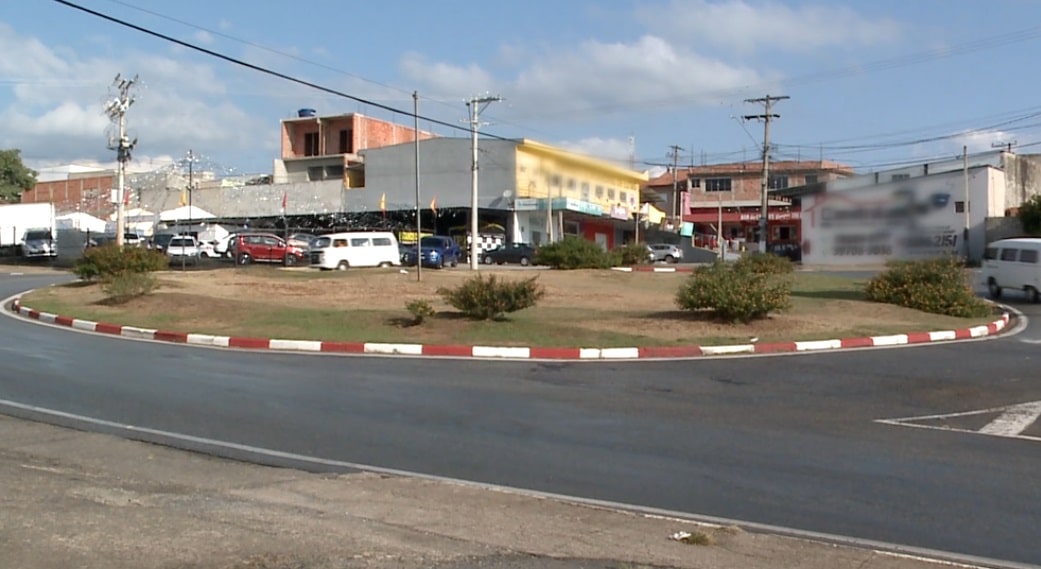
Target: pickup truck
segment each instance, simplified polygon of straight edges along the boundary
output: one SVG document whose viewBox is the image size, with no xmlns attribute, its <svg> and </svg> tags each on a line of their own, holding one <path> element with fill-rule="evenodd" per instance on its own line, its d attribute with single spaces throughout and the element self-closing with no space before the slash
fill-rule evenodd
<svg viewBox="0 0 1041 569">
<path fill-rule="evenodd" d="M 402 265 L 413 266 L 420 262 L 424 267 L 443 268 L 447 265 L 453 267 L 457 266 L 462 254 L 461 248 L 455 240 L 448 236 L 435 236 L 421 237 L 418 254 L 415 246 L 405 250 L 402 256 Z"/>
</svg>

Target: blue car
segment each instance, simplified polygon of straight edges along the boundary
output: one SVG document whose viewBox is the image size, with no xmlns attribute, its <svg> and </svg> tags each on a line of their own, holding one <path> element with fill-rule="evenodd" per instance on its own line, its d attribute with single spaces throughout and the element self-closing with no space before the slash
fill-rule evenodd
<svg viewBox="0 0 1041 569">
<path fill-rule="evenodd" d="M 416 247 L 411 247 L 402 254 L 402 264 L 406 266 L 414 266 L 420 261 L 424 267 L 441 268 L 446 266 L 457 267 L 462 254 L 461 249 L 453 238 L 446 236 L 427 236 L 420 239 L 419 256 L 421 260 L 417 259 Z"/>
</svg>

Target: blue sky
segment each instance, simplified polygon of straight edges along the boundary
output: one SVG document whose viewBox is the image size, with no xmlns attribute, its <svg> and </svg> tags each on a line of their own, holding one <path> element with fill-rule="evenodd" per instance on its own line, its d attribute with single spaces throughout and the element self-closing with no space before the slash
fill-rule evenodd
<svg viewBox="0 0 1041 569">
<path fill-rule="evenodd" d="M 763 109 L 742 101 L 768 94 L 792 97 L 775 105 L 780 118 L 771 125 L 774 159 L 833 159 L 867 171 L 959 154 L 966 143 L 972 151 L 989 150 L 994 143 L 1017 141 L 1022 153 L 1041 141 L 1041 90 L 1035 55 L 1041 52 L 1041 3 L 1035 1 L 877 0 L 859 2 L 724 0 L 544 0 L 480 2 L 470 0 L 357 2 L 256 0 L 78 0 L 74 3 L 226 55 L 411 114 L 413 90 L 420 93 L 420 115 L 465 128 L 467 98 L 488 93 L 504 97 L 483 113 L 485 135 L 530 138 L 614 160 L 634 159 L 639 170 L 669 162 L 669 146 L 682 146 L 680 164 L 758 159 L 762 123 L 738 119 Z M 139 139 L 132 168 L 144 171 L 183 157 L 189 149 L 232 172 L 267 173 L 279 151 L 279 121 L 308 106 L 323 114 L 356 112 L 409 124 L 413 118 L 276 79 L 118 25 L 49 0 L 20 0 L 0 3 L 0 148 L 21 148 L 26 161 L 36 168 L 60 164 L 111 165 L 115 154 L 106 149 L 109 121 L 102 111 L 116 73 L 141 79 L 129 116 L 130 133 Z M 421 120 L 421 127 L 448 136 L 466 136 L 465 132 Z"/>
</svg>

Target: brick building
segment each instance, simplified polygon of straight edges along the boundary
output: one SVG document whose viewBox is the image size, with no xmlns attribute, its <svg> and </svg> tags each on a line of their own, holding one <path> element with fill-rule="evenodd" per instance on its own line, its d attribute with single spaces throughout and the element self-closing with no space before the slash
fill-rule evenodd
<svg viewBox="0 0 1041 569">
<path fill-rule="evenodd" d="M 111 201 L 111 190 L 116 186 L 116 176 L 115 171 L 73 166 L 61 167 L 41 170 L 38 175 L 38 182 L 33 188 L 22 193 L 21 203 L 53 203 L 59 213 L 65 213 L 79 211 L 103 218 L 113 211 Z"/>
<path fill-rule="evenodd" d="M 296 118 L 281 120 L 281 156 L 274 161 L 273 176 L 274 183 L 293 183 L 342 179 L 345 187 L 364 187 L 364 171 L 360 166 L 363 160 L 360 154 L 363 150 L 415 141 L 416 131 L 409 127 L 355 113 L 327 116 L 316 116 L 312 109 L 301 109 Z M 421 140 L 436 137 L 431 133 L 420 131 L 419 136 Z"/>
</svg>

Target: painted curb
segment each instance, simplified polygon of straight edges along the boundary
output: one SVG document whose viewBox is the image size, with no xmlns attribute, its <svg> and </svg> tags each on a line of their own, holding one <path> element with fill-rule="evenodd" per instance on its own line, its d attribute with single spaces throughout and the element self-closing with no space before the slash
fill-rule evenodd
<svg viewBox="0 0 1041 569">
<path fill-rule="evenodd" d="M 19 297 L 11 302 L 12 311 L 24 317 L 46 323 L 78 330 L 124 337 L 208 347 L 317 353 L 429 356 L 499 360 L 531 359 L 546 360 L 596 360 L 679 359 L 724 355 L 798 353 L 857 348 L 888 347 L 982 338 L 997 334 L 1008 326 L 1011 316 L 1007 310 L 999 319 L 984 325 L 961 329 L 854 338 L 712 346 L 664 346 L 600 348 L 437 345 L 402 343 L 340 342 L 223 336 L 160 330 L 89 321 L 43 312 L 21 305 Z"/>
<path fill-rule="evenodd" d="M 663 267 L 643 265 L 635 265 L 637 266 L 619 267 L 611 267 L 611 270 L 621 272 L 642 272 L 665 273 L 692 273 L 695 269 L 691 267 Z"/>
</svg>

